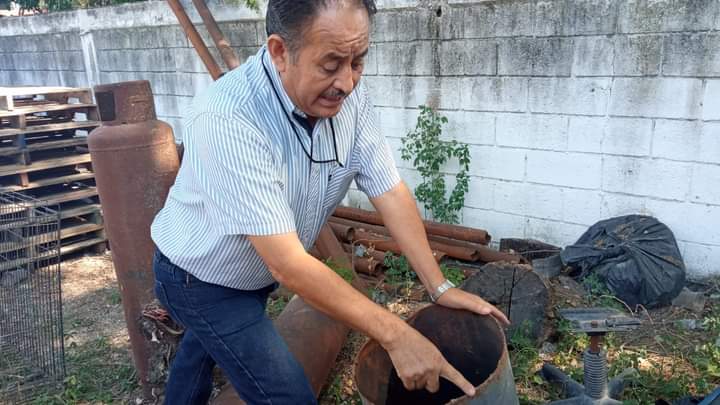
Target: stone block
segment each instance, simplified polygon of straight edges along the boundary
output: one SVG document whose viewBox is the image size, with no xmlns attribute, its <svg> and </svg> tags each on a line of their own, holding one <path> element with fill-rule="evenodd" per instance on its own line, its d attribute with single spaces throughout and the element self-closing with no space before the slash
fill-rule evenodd
<svg viewBox="0 0 720 405">
<path fill-rule="evenodd" d="M 525 0 L 513 1 L 483 2 L 465 5 L 452 6 L 441 20 L 441 35 L 442 39 L 457 38 L 462 38 L 466 39 L 475 38 L 509 37 L 531 35 L 532 27 L 532 2 Z"/>
<path fill-rule="evenodd" d="M 689 76 L 720 77 L 720 34 L 699 33 L 697 34 L 683 34 L 665 36 L 662 71 L 664 76 Z"/>
<path fill-rule="evenodd" d="M 570 116 L 569 120 L 568 139 L 568 151 L 579 152 L 600 153 L 602 149 L 602 143 L 607 119 L 603 117 Z"/>
<path fill-rule="evenodd" d="M 692 169 L 691 188 L 691 192 L 690 197 L 693 202 L 720 205 L 720 165 L 702 164 L 694 164 Z"/>
<path fill-rule="evenodd" d="M 429 76 L 433 74 L 434 58 L 432 47 L 432 43 L 428 41 L 413 41 L 415 42 L 395 43 L 380 43 L 375 45 L 378 74 L 383 75 L 412 76 Z"/>
<path fill-rule="evenodd" d="M 688 278 L 695 279 L 705 279 L 710 277 L 717 276 L 717 268 L 716 263 L 720 263 L 720 246 L 716 245 L 711 245 L 681 241 L 679 244 L 681 248 L 684 261 L 686 266 Z"/>
<path fill-rule="evenodd" d="M 243 46 L 254 47 L 256 48 L 262 42 L 258 42 L 257 23 L 253 21 L 233 21 L 219 24 L 220 29 L 223 34 L 232 47 L 239 47 Z M 199 31 L 207 44 L 214 44 L 214 43 L 207 33 L 207 31 L 203 26 Z"/>
<path fill-rule="evenodd" d="M 623 33 L 663 32 L 686 31 L 701 31 L 713 29 L 720 10 L 720 2 L 713 0 L 625 0 L 619 1 L 618 32 Z"/>
<path fill-rule="evenodd" d="M 444 126 L 442 138 L 448 140 L 456 140 L 463 143 L 479 145 L 493 145 L 495 142 L 495 114 L 472 111 L 442 111 L 442 114 L 447 117 L 448 123 Z"/>
<path fill-rule="evenodd" d="M 655 75 L 659 74 L 662 60 L 662 37 L 658 35 L 638 35 L 640 36 L 617 35 L 614 40 L 615 44 L 613 65 L 614 75 L 625 76 L 642 76 Z"/>
<path fill-rule="evenodd" d="M 574 243 L 588 228 L 583 225 L 572 224 L 560 221 L 555 221 L 537 218 L 528 218 L 528 222 L 526 230 L 526 237 L 537 239 L 547 243 L 563 246 Z"/>
<path fill-rule="evenodd" d="M 615 24 L 619 0 L 541 0 L 534 3 L 533 34 L 537 36 L 578 35 L 611 34 L 615 32 Z"/>
<path fill-rule="evenodd" d="M 494 189 L 494 204 L 493 209 L 496 211 L 519 215 L 558 220 L 562 220 L 563 216 L 563 210 L 562 191 L 558 187 L 517 182 L 496 181 Z"/>
<path fill-rule="evenodd" d="M 532 78 L 530 82 L 530 110 L 534 112 L 557 113 L 592 115 L 605 115 L 612 82 L 608 79 L 582 78 Z"/>
<path fill-rule="evenodd" d="M 499 41 L 498 51 L 498 75 L 546 76 L 570 76 L 573 58 L 573 40 L 566 38 L 533 38 L 522 37 Z"/>
<path fill-rule="evenodd" d="M 574 60 L 572 69 L 574 76 L 612 76 L 613 72 L 613 60 L 614 46 L 613 42 L 610 38 L 603 36 L 594 36 L 590 37 L 579 37 L 575 39 L 575 47 Z"/>
<path fill-rule="evenodd" d="M 563 212 L 562 221 L 589 226 L 598 221 L 601 217 L 601 191 L 597 190 L 586 190 L 570 188 L 565 188 L 562 190 L 563 204 Z"/>
<path fill-rule="evenodd" d="M 606 127 L 605 135 L 603 139 L 602 148 L 603 153 L 631 156 L 646 156 L 650 155 L 652 135 L 653 121 L 649 119 L 617 118 L 610 118 Z"/>
<path fill-rule="evenodd" d="M 485 178 L 489 178 L 520 181 L 524 180 L 525 170 L 526 151 L 518 149 L 470 145 L 471 163 L 470 171 L 472 175 Z"/>
<path fill-rule="evenodd" d="M 543 184 L 589 189 L 596 189 L 600 187 L 601 181 L 601 155 L 578 153 L 569 153 L 550 151 L 529 150 L 527 154 L 527 181 Z"/>
<path fill-rule="evenodd" d="M 417 9 L 413 10 L 382 10 L 375 15 L 372 27 L 371 40 L 374 43 L 387 42 L 406 42 L 410 41 L 431 39 L 435 30 L 435 16 L 432 11 L 424 9 Z"/>
<path fill-rule="evenodd" d="M 694 119 L 700 117 L 702 105 L 702 81 L 697 79 L 673 78 L 615 78 L 609 110 L 611 115 Z"/>
<path fill-rule="evenodd" d="M 493 210 L 494 192 L 495 180 L 481 178 L 472 175 L 469 180 L 469 191 L 465 197 L 465 205 L 466 207 L 490 210 Z"/>
<path fill-rule="evenodd" d="M 604 156 L 603 161 L 602 177 L 603 181 L 602 187 L 603 191 L 617 192 L 641 196 L 647 196 L 680 201 L 684 201 L 689 191 L 689 184 L 687 180 L 691 175 L 691 165 L 687 163 L 656 159 L 651 159 L 611 156 Z"/>
<path fill-rule="evenodd" d="M 528 80 L 524 78 L 498 77 L 477 77 L 465 79 L 464 84 L 461 90 L 462 98 L 466 109 L 486 111 L 496 111 L 519 112 L 527 111 L 527 92 Z"/>
<path fill-rule="evenodd" d="M 498 114 L 497 119 L 497 126 L 496 137 L 498 145 L 511 147 L 554 150 L 564 151 L 567 146 L 568 116 L 537 114 Z"/>
<path fill-rule="evenodd" d="M 720 120 L 720 80 L 707 80 L 704 92 L 704 97 L 702 118 L 705 120 Z"/>
<path fill-rule="evenodd" d="M 467 226 L 479 228 L 487 230 L 494 241 L 498 241 L 503 238 L 514 237 L 524 237 L 527 220 L 524 216 L 502 213 L 491 210 L 475 209 L 466 207 L 463 211 L 463 224 Z"/>
<path fill-rule="evenodd" d="M 495 41 L 489 40 L 479 40 L 458 40 L 454 41 L 450 40 L 441 42 L 439 47 L 440 75 L 492 75 L 496 74 L 497 59 Z"/>
<path fill-rule="evenodd" d="M 154 95 L 157 114 L 159 116 L 181 118 L 187 115 L 192 102 L 192 97 L 175 96 Z"/>
</svg>

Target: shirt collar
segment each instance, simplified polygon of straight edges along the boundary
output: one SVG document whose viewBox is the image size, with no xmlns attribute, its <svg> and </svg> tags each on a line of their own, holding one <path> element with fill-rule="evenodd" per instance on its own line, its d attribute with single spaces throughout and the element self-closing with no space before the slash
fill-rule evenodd
<svg viewBox="0 0 720 405">
<path fill-rule="evenodd" d="M 263 66 L 269 74 L 272 82 L 272 84 L 280 98 L 282 105 L 286 112 L 291 116 L 294 114 L 301 116 L 299 117 L 308 118 L 305 113 L 295 106 L 293 102 L 285 90 L 278 72 L 267 50 L 267 46 L 265 45 L 261 49 L 262 55 L 261 62 Z M 271 94 L 274 99 L 276 94 Z"/>
</svg>

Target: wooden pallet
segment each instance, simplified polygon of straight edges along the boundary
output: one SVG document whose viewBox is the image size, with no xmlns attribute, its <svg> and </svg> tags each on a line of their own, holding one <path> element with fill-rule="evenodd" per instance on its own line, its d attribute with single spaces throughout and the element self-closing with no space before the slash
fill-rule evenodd
<svg viewBox="0 0 720 405">
<path fill-rule="evenodd" d="M 94 183 L 90 155 L 87 151 L 87 133 L 100 125 L 98 109 L 90 89 L 57 87 L 0 87 L 0 192 L 19 192 L 39 200 L 44 205 L 61 208 L 61 228 L 60 235 L 63 254 L 94 246 L 104 250 L 106 242 L 97 190 Z M 19 240 L 0 243 L 0 258 L 7 259 L 4 266 L 0 259 L 0 270 L 5 266 L 16 264 L 25 259 L 19 257 L 12 259 L 14 253 L 30 247 L 39 248 L 51 241 L 34 237 L 24 241 Z M 15 208 L 0 205 L 0 213 L 11 214 Z M 11 225 L 0 224 L 0 230 Z M 46 235 L 50 238 L 58 235 Z"/>
</svg>

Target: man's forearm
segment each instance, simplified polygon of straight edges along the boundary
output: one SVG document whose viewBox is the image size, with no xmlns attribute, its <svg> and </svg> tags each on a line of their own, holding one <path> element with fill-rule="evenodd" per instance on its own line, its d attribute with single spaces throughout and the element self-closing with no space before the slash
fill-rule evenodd
<svg viewBox="0 0 720 405">
<path fill-rule="evenodd" d="M 391 190 L 371 200 L 373 204 L 382 217 L 385 225 L 418 275 L 421 281 L 428 291 L 433 291 L 445 280 L 439 268 L 430 248 L 424 226 L 413 197 L 405 183 L 401 182 Z"/>
<path fill-rule="evenodd" d="M 379 342 L 384 346 L 395 339 L 396 335 L 405 325 L 401 319 L 376 304 L 352 287 L 333 271 L 324 264 L 301 249 L 295 249 L 295 244 L 291 243 L 286 246 L 277 246 L 288 242 L 284 240 L 279 240 L 272 244 L 279 252 L 284 248 L 292 250 L 293 253 L 277 256 L 275 260 L 270 260 L 268 264 L 276 280 L 301 297 L 310 305 L 331 317 L 349 326 L 366 334 Z"/>
</svg>

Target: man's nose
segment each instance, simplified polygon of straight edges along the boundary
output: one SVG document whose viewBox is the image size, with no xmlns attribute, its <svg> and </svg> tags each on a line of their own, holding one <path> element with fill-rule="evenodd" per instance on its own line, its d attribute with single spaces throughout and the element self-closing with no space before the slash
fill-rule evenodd
<svg viewBox="0 0 720 405">
<path fill-rule="evenodd" d="M 334 85 L 336 89 L 342 91 L 346 95 L 350 94 L 354 88 L 353 73 L 352 68 L 349 64 L 343 66 L 336 77 Z"/>
</svg>

